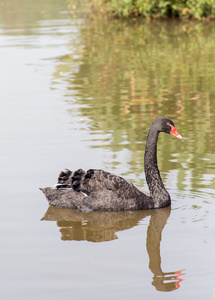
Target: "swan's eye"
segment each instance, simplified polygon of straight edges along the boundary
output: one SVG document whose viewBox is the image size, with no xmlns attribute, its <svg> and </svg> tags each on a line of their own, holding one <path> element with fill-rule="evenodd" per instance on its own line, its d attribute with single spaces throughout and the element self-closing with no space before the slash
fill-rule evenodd
<svg viewBox="0 0 215 300">
<path fill-rule="evenodd" d="M 166 124 L 171 127 L 171 129 L 170 134 L 180 139 L 182 139 L 182 137 L 178 132 L 174 126 L 169 123 Z"/>
</svg>

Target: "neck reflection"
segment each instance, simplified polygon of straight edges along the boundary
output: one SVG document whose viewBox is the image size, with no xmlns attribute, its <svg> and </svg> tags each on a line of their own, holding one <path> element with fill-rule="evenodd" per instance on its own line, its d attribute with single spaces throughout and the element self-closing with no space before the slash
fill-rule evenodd
<svg viewBox="0 0 215 300">
<path fill-rule="evenodd" d="M 149 258 L 149 268 L 154 275 L 153 279 L 152 284 L 158 291 L 172 291 L 180 287 L 180 282 L 185 280 L 179 277 L 186 274 L 183 273 L 184 270 L 181 270 L 173 272 L 163 272 L 161 267 L 160 245 L 162 238 L 162 232 L 170 215 L 171 209 L 172 208 L 168 207 L 164 209 L 156 210 L 152 211 L 151 214 L 150 222 L 148 227 L 147 234 L 146 246 Z"/>
<path fill-rule="evenodd" d="M 61 240 L 67 240 L 99 242 L 110 241 L 118 238 L 117 237 L 116 232 L 126 230 L 138 225 L 139 221 L 146 217 L 150 216 L 150 220 L 147 232 L 146 246 L 149 258 L 149 268 L 153 274 L 153 278 L 152 285 L 159 291 L 172 291 L 180 287 L 180 282 L 184 280 L 180 276 L 185 275 L 182 270 L 171 272 L 163 272 L 161 266 L 160 245 L 162 238 L 162 232 L 171 213 L 171 208 L 169 207 L 157 210 L 147 210 L 127 212 L 128 211 L 120 212 L 81 212 L 76 210 L 59 208 L 53 207 L 49 207 L 45 215 L 41 220 L 53 221 L 57 221 L 57 225 L 61 234 Z"/>
</svg>

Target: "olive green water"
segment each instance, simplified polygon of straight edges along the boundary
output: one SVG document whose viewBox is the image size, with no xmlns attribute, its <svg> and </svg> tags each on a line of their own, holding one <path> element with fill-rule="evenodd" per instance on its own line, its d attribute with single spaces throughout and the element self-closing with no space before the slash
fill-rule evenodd
<svg viewBox="0 0 215 300">
<path fill-rule="evenodd" d="M 108 22 L 103 19 L 85 19 L 79 15 L 69 16 L 66 1 L 0 1 L 0 70 L 1 86 L 0 90 L 1 140 L 0 154 L 1 166 L 1 208 L 0 212 L 1 242 L 0 252 L 1 262 L 1 285 L 0 294 L 2 299 L 124 299 L 211 299 L 215 285 L 215 136 L 215 23 L 199 24 L 184 24 L 176 22 L 130 23 L 118 21 Z M 55 185 L 59 170 L 66 168 L 102 168 L 123 176 L 147 190 L 143 165 L 144 151 L 147 132 L 153 120 L 160 116 L 167 116 L 173 120 L 178 131 L 185 138 L 181 141 L 167 134 L 160 134 L 158 148 L 158 163 L 164 183 L 172 198 L 172 207 L 163 210 L 107 213 L 86 213 L 63 209 L 50 208 L 38 187 Z"/>
</svg>

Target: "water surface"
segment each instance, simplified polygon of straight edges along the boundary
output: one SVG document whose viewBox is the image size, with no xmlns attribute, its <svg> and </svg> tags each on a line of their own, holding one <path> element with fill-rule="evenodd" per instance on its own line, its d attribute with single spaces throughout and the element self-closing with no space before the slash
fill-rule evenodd
<svg viewBox="0 0 215 300">
<path fill-rule="evenodd" d="M 0 33 L 1 121 L 0 133 L 2 142 L 0 147 L 2 196 L 1 205 L 1 296 L 5 299 L 56 299 L 60 297 L 64 299 L 111 299 L 117 297 L 128 299 L 187 299 L 191 297 L 197 299 L 210 299 L 215 285 L 214 260 L 215 168 L 214 141 L 215 99 L 214 95 L 215 61 L 214 55 L 215 37 L 214 24 L 183 24 L 175 22 L 147 23 L 106 22 L 99 19 L 85 19 L 81 16 L 70 17 L 66 3 L 61 1 L 8 1 L 1 1 Z M 173 120 L 178 130 L 186 139 L 181 141 L 165 134 L 159 136 L 158 161 L 164 183 L 172 198 L 172 207 L 164 210 L 108 213 L 86 213 L 63 209 L 49 208 L 43 195 L 38 188 L 55 184 L 59 171 L 65 168 L 102 168 L 123 176 L 147 190 L 143 165 L 145 143 L 148 129 L 153 120 L 160 116 L 167 116 Z"/>
</svg>

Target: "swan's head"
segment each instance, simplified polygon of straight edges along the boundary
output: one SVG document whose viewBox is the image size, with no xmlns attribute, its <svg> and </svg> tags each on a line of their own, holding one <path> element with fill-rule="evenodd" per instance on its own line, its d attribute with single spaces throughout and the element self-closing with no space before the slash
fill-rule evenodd
<svg viewBox="0 0 215 300">
<path fill-rule="evenodd" d="M 180 135 L 176 129 L 174 124 L 172 120 L 168 119 L 169 118 L 159 117 L 161 118 L 157 118 L 153 123 L 155 122 L 158 127 L 160 132 L 163 132 L 168 133 L 180 139 L 182 139 L 182 136 Z"/>
</svg>

